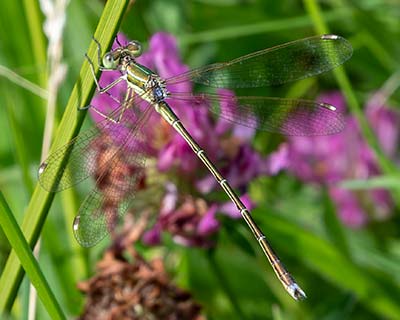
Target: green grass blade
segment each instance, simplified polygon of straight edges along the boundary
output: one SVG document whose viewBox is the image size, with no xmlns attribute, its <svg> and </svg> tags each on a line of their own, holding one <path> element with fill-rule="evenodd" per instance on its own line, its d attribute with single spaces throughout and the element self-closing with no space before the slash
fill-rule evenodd
<svg viewBox="0 0 400 320">
<path fill-rule="evenodd" d="M 398 176 L 388 176 L 382 175 L 384 176 L 379 176 L 370 178 L 366 180 L 362 179 L 347 180 L 340 183 L 339 186 L 346 189 L 353 190 L 369 190 L 381 188 L 388 189 L 395 189 L 400 191 L 400 180 Z"/>
<path fill-rule="evenodd" d="M 311 24 L 308 14 L 303 16 L 286 18 L 273 21 L 268 21 L 252 24 L 236 26 L 232 26 L 219 29 L 205 31 L 192 34 L 187 34 L 180 37 L 180 42 L 186 45 L 197 43 L 217 41 L 225 39 L 249 36 L 257 34 L 263 34 L 267 32 L 275 32 L 285 30 L 292 30 L 310 26 Z M 329 21 L 339 21 L 352 15 L 352 11 L 346 8 L 338 9 L 325 13 L 325 18 Z"/>
<path fill-rule="evenodd" d="M 33 190 L 34 183 L 30 174 L 29 170 L 29 166 L 27 152 L 23 138 L 15 113 L 15 109 L 11 107 L 12 105 L 12 101 L 8 101 L 6 104 L 7 112 L 9 118 L 9 122 L 13 139 L 14 139 L 15 152 L 17 161 L 20 167 L 25 187 L 30 196 L 32 194 Z M 11 100 L 9 95 L 5 95 L 5 100 Z"/>
<path fill-rule="evenodd" d="M 45 38 L 42 31 L 42 14 L 40 10 L 38 1 L 32 0 L 23 0 L 24 10 L 29 28 L 29 34 L 31 45 L 33 50 L 34 60 L 38 68 L 45 66 L 47 58 L 46 51 L 46 43 Z M 47 72 L 40 72 L 38 75 L 38 79 L 40 86 L 44 87 L 47 83 Z"/>
<path fill-rule="evenodd" d="M 33 255 L 31 250 L 8 205 L 1 191 L 0 192 L 0 225 L 19 259 L 31 282 L 35 287 L 39 297 L 52 319 L 66 319 L 60 307 L 43 274 L 38 263 Z"/>
<path fill-rule="evenodd" d="M 86 60 L 81 69 L 79 78 L 75 85 L 69 100 L 52 147 L 52 151 L 65 144 L 77 135 L 84 120 L 85 112 L 79 112 L 76 108 L 88 105 L 95 88 L 93 78 L 91 74 L 88 62 Z M 37 185 L 25 214 L 22 225 L 22 229 L 28 242 L 31 247 L 35 245 L 40 233 L 48 211 L 53 201 L 54 195 L 47 192 Z M 109 0 L 106 5 L 100 20 L 94 36 L 102 46 L 103 50 L 109 47 L 119 27 L 124 13 L 129 1 Z M 0 313 L 5 310 L 9 310 L 13 303 L 17 291 L 22 280 L 23 272 L 15 252 L 12 252 L 8 259 L 0 280 Z M 95 61 L 97 61 L 97 48 L 94 42 L 92 42 L 87 54 Z"/>
<path fill-rule="evenodd" d="M 329 195 L 329 191 L 325 188 L 323 191 L 324 202 L 327 203 L 326 207 L 323 213 L 324 224 L 327 232 L 332 242 L 342 253 L 344 255 L 350 260 L 352 260 L 351 251 L 346 234 L 344 225 L 342 223 L 335 209 L 335 205 Z"/>
</svg>

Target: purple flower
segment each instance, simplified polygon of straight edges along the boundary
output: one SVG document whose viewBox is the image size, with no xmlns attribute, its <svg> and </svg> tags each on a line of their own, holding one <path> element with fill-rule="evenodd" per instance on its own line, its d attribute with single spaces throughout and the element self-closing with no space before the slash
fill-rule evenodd
<svg viewBox="0 0 400 320">
<path fill-rule="evenodd" d="M 340 181 L 352 179 L 367 179 L 379 173 L 378 165 L 373 152 L 362 136 L 356 119 L 351 116 L 347 116 L 345 129 L 339 134 L 329 136 L 307 137 L 290 137 L 287 142 L 280 146 L 277 152 L 270 155 L 268 163 L 268 170 L 271 174 L 275 174 L 282 169 L 287 169 L 303 181 L 326 185 L 332 198 L 336 204 L 340 218 L 345 224 L 355 227 L 364 225 L 371 218 L 371 206 L 375 207 L 373 218 L 381 218 L 387 216 L 391 210 L 392 204 L 389 194 L 384 190 L 379 190 L 356 192 L 344 189 L 337 186 Z M 369 103 L 366 107 L 366 114 L 371 126 L 377 134 L 378 139 L 387 155 L 393 158 L 396 151 L 399 134 L 400 115 L 384 106 Z M 321 96 L 320 100 L 336 106 L 342 112 L 345 107 L 345 101 L 341 94 L 336 92 Z"/>
<path fill-rule="evenodd" d="M 386 154 L 392 158 L 396 157 L 396 152 L 398 151 L 397 147 L 399 144 L 400 113 L 394 109 L 390 109 L 382 105 L 376 103 L 377 101 L 373 99 L 367 103 L 366 111 L 366 115 L 380 143 L 383 150 Z"/>
<path fill-rule="evenodd" d="M 363 225 L 367 221 L 367 217 L 353 192 L 344 189 L 333 187 L 329 188 L 329 193 L 336 205 L 340 219 L 347 225 L 350 226 L 355 227 Z"/>
</svg>

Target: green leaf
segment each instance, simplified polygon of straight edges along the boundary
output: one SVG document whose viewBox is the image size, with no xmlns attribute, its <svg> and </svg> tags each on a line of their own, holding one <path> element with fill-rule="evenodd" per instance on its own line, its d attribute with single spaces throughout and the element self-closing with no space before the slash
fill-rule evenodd
<svg viewBox="0 0 400 320">
<path fill-rule="evenodd" d="M 1 191 L 0 192 L 0 225 L 7 237 L 25 271 L 26 271 L 31 282 L 35 287 L 39 297 L 52 319 L 66 319 L 66 318 L 62 311 L 60 306 L 55 297 L 40 268 L 40 267 L 33 254 L 7 203 Z M 1 316 L 5 310 L 1 309 L 0 314 Z"/>
</svg>

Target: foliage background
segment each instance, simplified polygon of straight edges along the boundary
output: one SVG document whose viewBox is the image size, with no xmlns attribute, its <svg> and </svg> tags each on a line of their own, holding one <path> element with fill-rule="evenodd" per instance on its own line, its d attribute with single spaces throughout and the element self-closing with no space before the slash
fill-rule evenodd
<svg viewBox="0 0 400 320">
<path fill-rule="evenodd" d="M 394 209 L 391 218 L 356 230 L 344 227 L 337 221 L 333 204 L 322 189 L 301 183 L 287 173 L 275 177 L 258 179 L 250 185 L 251 195 L 259 203 L 254 215 L 289 268 L 308 295 L 309 299 L 300 303 L 294 302 L 283 290 L 245 226 L 239 222 L 225 221 L 215 252 L 184 248 L 170 243 L 163 250 L 170 274 L 179 285 L 189 289 L 203 306 L 208 319 L 359 319 L 398 318 L 400 295 L 400 252 L 398 207 Z M 177 37 L 183 60 L 192 67 L 219 61 L 225 61 L 256 50 L 317 34 L 315 18 L 309 9 L 314 1 L 230 0 L 155 0 L 149 1 L 137 0 L 123 18 L 121 29 L 129 38 L 141 41 L 146 45 L 150 36 L 157 31 L 168 31 Z M 332 32 L 348 39 L 354 47 L 354 56 L 344 67 L 351 83 L 351 89 L 360 106 L 393 75 L 400 72 L 398 60 L 400 52 L 400 6 L 396 0 L 327 0 L 318 2 L 323 20 Z M 39 164 L 46 108 L 44 100 L 2 76 L 0 80 L 0 188 L 18 221 L 22 219 L 36 181 L 36 171 Z M 71 224 L 83 195 L 70 190 L 56 196 L 42 233 L 43 242 L 40 265 L 65 313 L 71 317 L 79 314 L 84 298 L 76 289 L 76 281 L 86 279 L 94 270 L 95 264 L 108 241 L 89 251 L 79 248 L 73 240 Z M 40 86 L 45 87 L 46 62 L 34 53 L 45 40 L 42 32 L 35 32 L 29 24 L 23 1 L 4 1 L 0 13 L 0 64 Z M 64 61 L 69 68 L 57 101 L 56 125 L 60 119 L 80 69 L 103 7 L 103 2 L 72 0 L 68 6 L 64 40 Z M 332 73 L 279 88 L 254 90 L 251 94 L 313 98 L 321 92 L 339 88 Z M 28 282 L 25 278 L 11 313 L 11 319 L 27 319 Z M 263 154 L 274 150 L 283 137 L 260 132 L 254 143 Z M 399 187 L 398 173 L 396 168 L 385 175 L 384 185 L 391 189 L 394 198 Z M 0 232 L 0 269 L 2 271 L 11 248 L 4 234 Z M 400 93 L 397 89 L 387 103 L 394 108 L 399 108 Z M 38 319 L 47 319 L 48 315 L 39 301 Z"/>
</svg>

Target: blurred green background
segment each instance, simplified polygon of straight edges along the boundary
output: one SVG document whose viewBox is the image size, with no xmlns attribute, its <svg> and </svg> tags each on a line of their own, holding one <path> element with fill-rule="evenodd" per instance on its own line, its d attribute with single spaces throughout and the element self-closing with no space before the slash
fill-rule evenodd
<svg viewBox="0 0 400 320">
<path fill-rule="evenodd" d="M 344 226 L 337 221 L 333 204 L 323 190 L 312 185 L 302 183 L 288 173 L 273 177 L 257 179 L 250 186 L 251 194 L 260 207 L 253 214 L 292 273 L 308 295 L 307 301 L 295 302 L 284 292 L 250 234 L 241 222 L 225 221 L 216 250 L 212 255 L 203 250 L 184 248 L 170 243 L 166 249 L 173 257 L 169 271 L 176 283 L 190 291 L 203 306 L 204 314 L 211 319 L 400 319 L 400 252 L 399 211 L 396 207 L 389 218 L 355 230 Z M 138 0 L 132 4 L 122 20 L 121 29 L 129 38 L 141 41 L 147 46 L 148 39 L 157 31 L 169 32 L 177 38 L 183 61 L 191 67 L 228 60 L 250 52 L 321 33 L 318 29 L 321 22 L 326 24 L 330 32 L 347 38 L 353 45 L 354 55 L 343 67 L 351 83 L 350 91 L 361 106 L 393 76 L 399 83 L 400 29 L 400 3 L 396 0 L 362 0 L 356 1 L 334 0 L 317 1 L 227 0 L 154 0 L 150 1 Z M 17 78 L 2 69 L 0 77 L 0 188 L 17 219 L 21 222 L 36 182 L 36 172 L 39 165 L 46 111 L 46 101 L 38 96 L 38 90 L 30 91 L 15 83 Z M 80 313 L 84 297 L 76 290 L 76 281 L 86 279 L 93 273 L 95 264 L 109 240 L 90 250 L 81 250 L 73 240 L 71 224 L 83 195 L 69 190 L 66 194 L 56 196 L 42 233 L 41 267 L 65 313 L 72 318 Z M 42 30 L 33 28 L 29 1 L 2 1 L 0 13 L 0 65 L 46 90 L 46 39 Z M 59 122 L 80 70 L 104 5 L 102 1 L 85 1 L 71 0 L 67 8 L 65 29 L 63 35 L 63 61 L 67 67 L 67 75 L 60 88 L 55 117 L 55 126 Z M 281 88 L 263 88 L 250 94 L 315 98 L 319 93 L 340 88 L 332 72 L 316 78 L 304 80 Z M 27 319 L 28 280 L 24 279 L 11 314 L 10 319 Z M 272 151 L 283 138 L 275 135 L 260 134 L 255 142 L 258 149 L 265 153 Z M 383 183 L 395 198 L 400 186 L 396 169 L 386 171 Z M 0 231 L 0 272 L 4 266 L 11 247 Z M 386 103 L 393 108 L 400 108 L 400 90 L 395 90 Z M 38 319 L 49 319 L 46 311 L 39 301 Z M 222 283 L 218 270 L 223 274 L 227 283 Z M 44 18 L 41 14 L 39 22 L 43 23 Z"/>
</svg>

